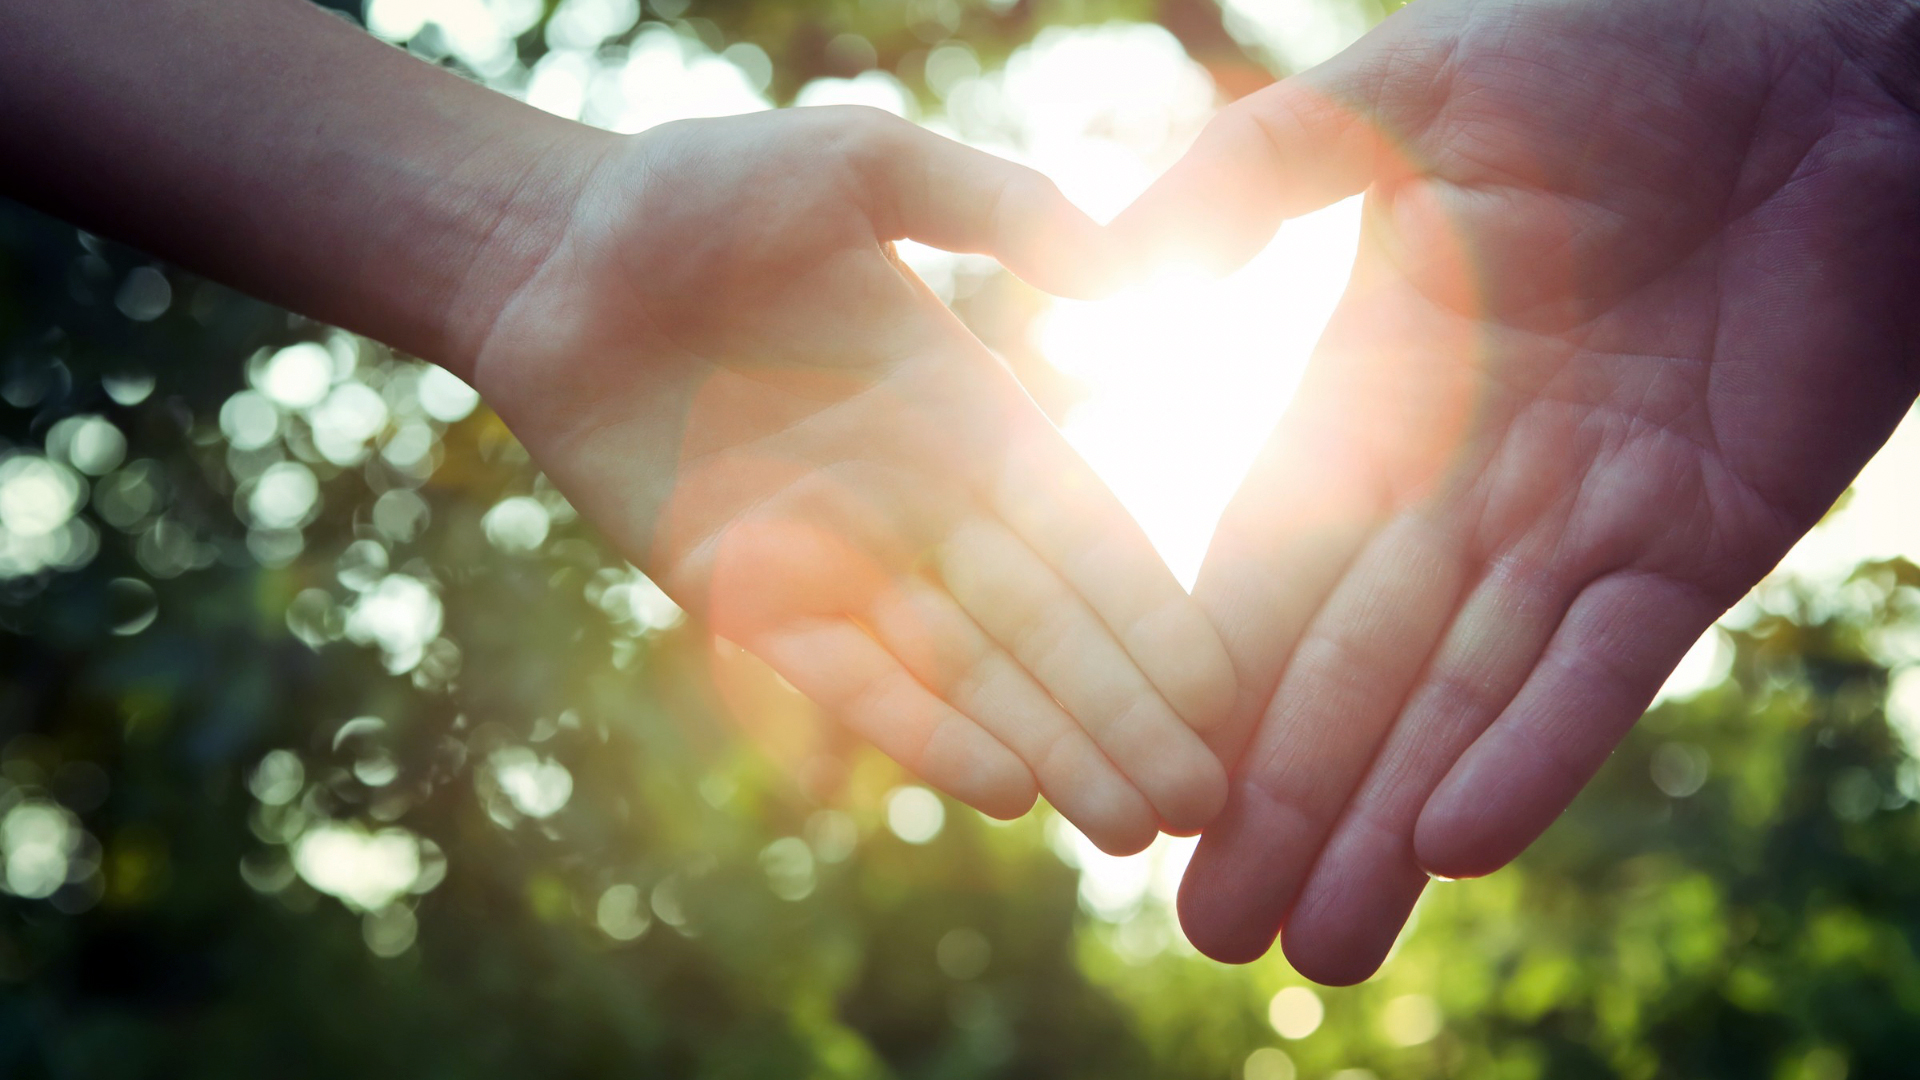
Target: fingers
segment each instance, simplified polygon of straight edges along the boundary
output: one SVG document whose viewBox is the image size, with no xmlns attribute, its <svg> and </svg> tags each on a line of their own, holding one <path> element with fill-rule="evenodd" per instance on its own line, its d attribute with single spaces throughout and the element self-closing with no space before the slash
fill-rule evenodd
<svg viewBox="0 0 1920 1080">
<path fill-rule="evenodd" d="M 1130 854 L 1146 847 L 1157 833 L 1158 817 L 1153 807 L 1098 749 L 1085 731 L 1004 651 L 997 646 L 949 596 L 927 583 L 908 577 L 882 595 L 867 616 L 875 636 L 921 681 L 1023 758 L 1052 805 L 1102 849 L 1113 854 Z"/>
<path fill-rule="evenodd" d="M 1388 525 L 1365 547 L 1298 645 L 1249 754 L 1236 778 L 1227 810 L 1203 838 L 1180 894 L 1182 924 L 1190 940 L 1205 954 L 1228 960 L 1250 959 L 1265 951 L 1278 931 L 1323 844 L 1446 626 L 1462 586 L 1463 562 L 1455 539 L 1418 514 L 1407 514 Z"/>
<path fill-rule="evenodd" d="M 997 514 L 1091 609 L 1148 680 L 1192 729 L 1206 735 L 1228 719 L 1234 701 L 1235 677 L 1228 654 L 1201 606 L 1181 587 L 1137 522 L 1092 470 L 1049 425 L 1035 423 L 1030 431 L 1015 437 L 989 499 Z"/>
<path fill-rule="evenodd" d="M 1277 83 L 1228 106 L 1205 128 L 1189 152 L 1113 222 L 1112 229 L 1128 251 L 1146 259 L 1194 263 L 1218 273 L 1230 272 L 1262 250 L 1284 219 L 1303 214 L 1365 189 L 1376 170 L 1380 149 L 1373 125 L 1365 118 L 1362 102 L 1336 61 L 1320 70 Z"/>
<path fill-rule="evenodd" d="M 1284 424 L 1262 454 L 1219 523 L 1196 583 L 1194 598 L 1219 633 L 1237 676 L 1237 698 L 1227 721 L 1208 735 L 1208 742 L 1229 766 L 1237 761 L 1246 740 L 1270 702 L 1285 663 L 1306 626 L 1379 522 L 1383 504 L 1360 462 L 1342 454 L 1337 443 Z"/>
<path fill-rule="evenodd" d="M 1108 232 L 1065 198 L 1051 180 L 1029 168 L 964 145 L 877 110 L 835 110 L 860 133 L 852 154 L 870 201 L 870 212 L 883 240 L 908 238 L 949 251 L 988 254 L 1035 287 L 1064 296 L 1091 298 L 1109 293 L 1117 284 L 1117 248 Z"/>
<path fill-rule="evenodd" d="M 1290 963 L 1309 977 L 1328 984 L 1349 984 L 1369 977 L 1385 958 L 1428 878 L 1414 854 L 1414 826 L 1431 792 L 1462 753 L 1488 727 L 1522 685 L 1561 620 L 1573 590 L 1563 580 L 1521 559 L 1497 561 L 1459 610 L 1398 720 L 1318 858 L 1285 924 L 1283 944 Z"/>
<path fill-rule="evenodd" d="M 956 526 L 935 555 L 939 575 L 960 605 L 989 636 L 1002 644 L 1091 736 L 1100 749 L 1147 798 L 1161 818 L 1173 828 L 1199 828 L 1215 817 L 1225 796 L 1225 775 L 1217 759 L 1153 688 L 1098 618 L 1053 570 L 1004 525 L 982 517 Z"/>
<path fill-rule="evenodd" d="M 1368 978 L 1383 964 L 1430 879 L 1412 858 L 1412 843 L 1407 831 L 1388 831 L 1367 818 L 1343 823 L 1329 841 L 1285 921 L 1282 943 L 1288 962 L 1309 979 L 1329 986 L 1353 985 Z"/>
<path fill-rule="evenodd" d="M 800 619 L 740 642 L 836 719 L 932 785 L 991 816 L 1013 819 L 1030 809 L 1037 795 L 1034 777 L 1016 755 L 983 728 L 928 691 L 899 662 L 850 620 L 835 618 Z"/>
<path fill-rule="evenodd" d="M 1650 703 L 1664 679 L 1724 607 L 1694 587 L 1644 572 L 1619 572 L 1583 589 L 1523 687 L 1494 723 L 1454 765 L 1421 812 L 1415 833 L 1415 848 L 1421 864 L 1434 873 L 1457 878 L 1488 874 L 1516 857 L 1564 810 Z"/>
</svg>

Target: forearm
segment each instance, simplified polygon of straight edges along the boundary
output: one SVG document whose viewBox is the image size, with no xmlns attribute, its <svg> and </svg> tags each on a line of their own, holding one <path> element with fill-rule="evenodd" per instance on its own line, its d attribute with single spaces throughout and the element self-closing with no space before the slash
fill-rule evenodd
<svg viewBox="0 0 1920 1080">
<path fill-rule="evenodd" d="M 0 6 L 0 183 L 2 193 L 284 306 L 374 337 L 464 373 L 500 302 L 538 264 L 558 234 L 584 177 L 611 136 L 545 114 L 413 58 L 302 0 L 172 0 L 126 4 L 109 0 L 9 0 Z"/>
</svg>

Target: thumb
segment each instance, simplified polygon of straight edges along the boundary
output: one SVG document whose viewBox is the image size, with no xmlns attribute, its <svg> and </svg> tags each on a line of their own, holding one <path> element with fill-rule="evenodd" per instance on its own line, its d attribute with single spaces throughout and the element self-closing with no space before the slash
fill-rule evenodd
<svg viewBox="0 0 1920 1080">
<path fill-rule="evenodd" d="M 1236 269 L 1263 249 L 1282 222 L 1366 189 L 1381 158 L 1378 130 L 1357 79 L 1344 77 L 1340 58 L 1305 74 L 1273 84 L 1226 107 L 1207 125 L 1188 152 L 1114 221 L 1111 227 L 1133 264 L 1184 261 L 1222 275 Z"/>
<path fill-rule="evenodd" d="M 1065 297 L 1091 298 L 1107 294 L 1119 285 L 1120 248 L 1116 238 L 1067 199 L 1052 181 L 1035 170 L 944 137 L 909 122 L 882 114 L 873 118 L 856 150 L 872 218 L 882 240 L 910 239 L 949 251 L 990 255 L 1034 287 Z"/>
</svg>

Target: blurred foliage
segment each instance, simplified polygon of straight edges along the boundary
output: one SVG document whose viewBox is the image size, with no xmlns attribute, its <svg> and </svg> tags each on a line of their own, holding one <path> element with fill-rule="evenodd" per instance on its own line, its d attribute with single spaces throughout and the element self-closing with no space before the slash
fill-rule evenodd
<svg viewBox="0 0 1920 1080">
<path fill-rule="evenodd" d="M 1229 969 L 1194 956 L 1153 887 L 1099 893 L 1096 862 L 1044 812 L 1004 827 L 936 799 L 839 734 L 746 657 L 713 646 L 573 516 L 497 421 L 445 374 L 6 205 L 0 221 L 0 1077 L 264 1076 L 1111 1077 L 1765 1077 L 1813 1080 L 1908 1075 L 1920 998 L 1920 771 L 1920 570 L 1902 561 L 1868 566 L 1838 586 L 1768 585 L 1718 639 L 1727 674 L 1708 690 L 1658 706 L 1559 826 L 1514 868 L 1481 882 L 1436 885 L 1383 974 L 1358 988 L 1310 989 L 1278 958 Z M 809 50 L 859 29 L 883 62 L 962 33 L 992 62 L 1050 20 L 1167 15 L 1143 1 L 990 4 L 711 1 L 683 32 L 760 42 L 777 60 L 776 98 L 824 69 Z"/>
</svg>

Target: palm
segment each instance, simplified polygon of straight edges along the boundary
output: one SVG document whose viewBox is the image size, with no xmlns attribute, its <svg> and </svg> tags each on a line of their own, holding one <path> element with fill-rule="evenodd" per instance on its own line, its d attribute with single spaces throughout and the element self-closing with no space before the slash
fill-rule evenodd
<svg viewBox="0 0 1920 1080">
<path fill-rule="evenodd" d="M 1411 175 L 1376 189 L 1357 282 L 1323 344 L 1329 384 L 1301 404 L 1334 426 L 1342 417 L 1394 417 L 1352 432 L 1376 482 L 1388 484 L 1394 508 L 1475 517 L 1462 542 L 1490 556 L 1602 565 L 1631 545 L 1633 567 L 1731 602 L 1817 519 L 1903 412 L 1913 390 L 1902 360 L 1910 332 L 1905 236 L 1890 216 L 1911 204 L 1914 152 L 1900 148 L 1882 117 L 1859 116 L 1856 101 L 1830 95 L 1830 58 L 1802 58 L 1796 71 L 1767 70 L 1761 20 L 1702 26 L 1700 13 L 1613 4 L 1580 9 L 1482 12 L 1459 29 L 1448 98 L 1411 133 L 1404 151 Z M 1595 37 L 1629 32 L 1637 46 L 1632 76 L 1554 93 L 1554 84 L 1607 62 L 1592 55 Z M 1756 59 L 1748 72 L 1701 66 L 1699 52 Z M 1806 310 L 1845 314 L 1808 323 Z"/>
<path fill-rule="evenodd" d="M 1138 531 L 998 363 L 892 254 L 887 241 L 908 235 L 967 249 L 987 247 L 1039 277 L 1065 274 L 1031 247 L 1099 233 L 1029 173 L 865 111 L 810 111 L 668 126 L 627 143 L 598 171 L 563 240 L 504 314 L 477 366 L 483 389 L 562 490 L 668 593 L 927 780 L 995 815 L 1019 814 L 1040 790 L 1101 843 L 1118 851 L 1144 846 L 1162 822 L 1194 829 L 1213 815 L 1224 796 L 1224 773 L 1189 727 L 1223 711 L 1232 681 L 1219 642 Z"/>
<path fill-rule="evenodd" d="M 1579 1 L 1424 5 L 1397 16 L 1346 55 L 1238 112 L 1142 219 L 1249 152 L 1248 119 L 1271 155 L 1303 171 L 1314 148 L 1366 159 L 1353 178 L 1372 185 L 1355 276 L 1286 422 L 1223 521 L 1197 592 L 1221 625 L 1243 677 L 1242 733 L 1258 721 L 1227 812 L 1203 842 L 1183 891 L 1183 918 L 1201 948 L 1235 960 L 1260 954 L 1284 922 L 1288 956 L 1314 977 L 1351 982 L 1376 967 L 1432 870 L 1457 877 L 1488 872 L 1515 856 L 1566 804 L 1641 710 L 1691 641 L 1816 521 L 1912 401 L 1920 267 L 1920 122 L 1849 59 L 1811 9 Z M 1330 193 L 1308 181 L 1268 180 L 1278 193 L 1238 193 L 1243 204 L 1278 214 Z"/>
<path fill-rule="evenodd" d="M 565 285 L 585 308 L 556 335 L 543 307 L 534 344 L 519 351 L 506 398 L 521 416 L 539 409 L 538 438 L 565 446 L 565 457 L 549 467 L 587 472 L 572 486 L 627 549 L 636 550 L 670 590 L 704 609 L 716 588 L 714 564 L 734 525 L 758 511 L 765 521 L 795 518 L 793 506 L 814 498 L 843 530 L 864 514 L 868 528 L 899 533 L 897 542 L 938 529 L 913 528 L 902 501 L 927 482 L 937 489 L 989 482 L 993 458 L 980 449 L 1001 444 L 1026 410 L 1017 390 L 968 348 L 913 280 L 888 259 L 863 208 L 788 159 L 750 154 L 751 127 L 717 148 L 706 125 L 667 127 L 627 151 L 635 157 L 576 230 L 591 238 L 587 267 L 567 266 Z M 657 160 L 728 153 L 726 178 L 660 168 Z M 609 483 L 601 472 L 618 461 L 665 465 Z M 817 584 L 851 588 L 853 577 L 822 572 Z M 924 502 L 952 505 L 951 492 L 933 489 Z"/>
</svg>

